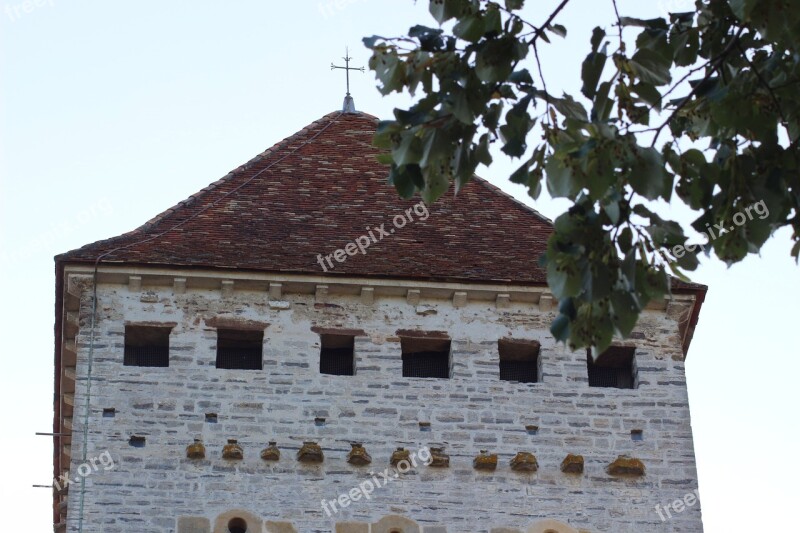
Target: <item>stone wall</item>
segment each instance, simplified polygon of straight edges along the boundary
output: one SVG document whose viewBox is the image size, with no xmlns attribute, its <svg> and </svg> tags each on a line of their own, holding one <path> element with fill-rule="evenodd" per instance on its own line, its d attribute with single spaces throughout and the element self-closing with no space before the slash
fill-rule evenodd
<svg viewBox="0 0 800 533">
<path fill-rule="evenodd" d="M 376 524 L 389 515 L 407 516 L 426 531 L 475 532 L 527 530 L 539 520 L 556 520 L 587 532 L 702 532 L 699 503 L 663 522 L 655 510 L 697 489 L 697 481 L 680 339 L 676 319 L 663 311 L 646 311 L 635 333 L 637 390 L 589 388 L 584 351 L 573 353 L 556 344 L 547 330 L 554 314 L 528 304 L 497 308 L 493 302 L 471 302 L 457 309 L 450 300 L 426 300 L 415 306 L 402 297 L 380 297 L 367 306 L 356 296 L 331 296 L 322 304 L 312 295 L 286 293 L 283 304 L 270 304 L 265 292 L 192 290 L 176 295 L 169 286 L 132 291 L 125 285 L 99 285 L 87 458 L 109 451 L 115 466 L 87 476 L 83 532 L 176 532 L 182 516 L 182 532 L 201 531 L 235 508 L 264 521 L 263 531 L 332 532 L 338 523 Z M 452 339 L 452 380 L 402 378 L 398 330 L 446 331 Z M 428 446 L 442 446 L 450 456 L 450 468 L 416 467 L 328 517 L 320 502 L 334 500 L 388 467 L 391 452 L 400 445 L 412 451 Z M 215 369 L 216 323 L 266 322 L 262 371 Z M 125 323 L 176 323 L 170 338 L 169 368 L 123 367 Z M 533 385 L 499 381 L 498 339 L 505 337 L 539 340 L 542 382 Z M 311 327 L 356 329 L 356 376 L 327 376 L 318 372 L 320 337 Z M 88 352 L 90 299 L 82 298 L 71 471 L 79 467 Z M 647 469 L 643 477 L 612 477 L 605 468 L 621 454 L 639 458 Z M 304 441 L 319 442 L 325 455 L 323 464 L 301 464 L 294 456 Z M 508 462 L 519 451 L 534 452 L 540 468 L 534 474 L 512 471 Z M 352 466 L 345 461 L 351 442 L 362 442 L 374 461 L 368 466 Z M 558 467 L 568 452 L 585 456 L 584 474 L 564 474 Z M 481 449 L 499 455 L 496 471 L 476 471 L 471 464 Z M 229 438 L 238 439 L 245 453 L 242 461 L 222 460 L 222 448 Z M 68 531 L 76 531 L 80 490 L 73 484 L 69 496 Z M 186 459 L 186 446 L 199 437 L 207 448 L 205 460 Z M 258 455 L 271 439 L 283 452 L 278 462 L 263 462 Z M 146 437 L 144 448 L 130 446 L 131 435 Z M 642 441 L 632 440 L 631 430 L 642 430 Z M 206 413 L 217 414 L 217 423 L 206 421 Z M 112 408 L 115 416 L 103 416 L 103 410 Z"/>
</svg>

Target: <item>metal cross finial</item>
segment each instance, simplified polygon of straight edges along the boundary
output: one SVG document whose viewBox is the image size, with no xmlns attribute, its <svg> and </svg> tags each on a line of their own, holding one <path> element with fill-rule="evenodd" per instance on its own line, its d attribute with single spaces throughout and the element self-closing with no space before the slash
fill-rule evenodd
<svg viewBox="0 0 800 533">
<path fill-rule="evenodd" d="M 355 112 L 355 108 L 350 94 L 349 77 L 349 73 L 351 70 L 363 72 L 365 71 L 364 67 L 350 67 L 349 63 L 352 59 L 349 55 L 349 50 L 346 48 L 346 54 L 343 58 L 345 62 L 346 66 L 337 66 L 331 63 L 331 70 L 342 69 L 346 71 L 346 84 L 347 90 L 343 107 L 343 111 L 350 112 Z"/>
</svg>

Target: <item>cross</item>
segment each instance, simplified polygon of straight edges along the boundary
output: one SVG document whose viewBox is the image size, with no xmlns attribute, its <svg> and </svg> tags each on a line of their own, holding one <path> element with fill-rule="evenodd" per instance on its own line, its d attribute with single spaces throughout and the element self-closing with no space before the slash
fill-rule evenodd
<svg viewBox="0 0 800 533">
<path fill-rule="evenodd" d="M 331 70 L 338 69 L 342 69 L 346 71 L 346 77 L 347 89 L 346 98 L 350 98 L 349 77 L 349 71 L 353 70 L 358 71 L 364 72 L 364 67 L 357 68 L 349 66 L 349 63 L 352 58 L 349 55 L 349 51 L 350 50 L 346 49 L 346 56 L 343 58 L 346 64 L 344 67 L 335 65 L 331 62 Z"/>
</svg>

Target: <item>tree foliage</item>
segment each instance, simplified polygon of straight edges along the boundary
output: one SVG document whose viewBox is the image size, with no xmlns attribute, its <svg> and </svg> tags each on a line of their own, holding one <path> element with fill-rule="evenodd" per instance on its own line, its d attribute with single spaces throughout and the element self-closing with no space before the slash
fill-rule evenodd
<svg viewBox="0 0 800 533">
<path fill-rule="evenodd" d="M 410 109 L 394 109 L 394 119 L 380 122 L 374 143 L 388 151 L 381 159 L 390 166 L 389 180 L 404 198 L 419 192 L 426 202 L 433 202 L 454 184 L 456 193 L 471 179 L 480 164 L 491 165 L 490 144 L 499 143 L 503 153 L 522 162 L 508 179 L 525 186 L 535 200 L 545 186 L 551 196 L 570 200 L 570 208 L 556 219 L 543 261 L 550 288 L 561 304 L 550 331 L 573 348 L 590 346 L 597 355 L 617 336 L 628 337 L 646 303 L 670 293 L 670 273 L 681 279 L 698 266 L 698 254 L 712 252 L 730 265 L 757 251 L 778 228 L 793 227 L 793 257 L 800 255 L 800 98 L 800 4 L 786 0 L 698 0 L 694 11 L 645 20 L 621 15 L 614 0 L 608 0 L 609 28 L 597 27 L 588 38 L 588 55 L 574 70 L 583 83 L 579 94 L 554 94 L 548 90 L 539 59 L 539 49 L 568 34 L 557 18 L 571 1 L 564 0 L 538 24 L 521 17 L 524 0 L 431 0 L 428 8 L 438 27 L 416 25 L 402 38 L 365 37 L 364 43 L 373 52 L 369 63 L 383 94 L 408 91 L 415 99 Z M 709 240 L 692 246 L 680 224 L 657 216 L 652 207 L 656 201 L 683 202 L 699 214 L 691 226 Z"/>
</svg>

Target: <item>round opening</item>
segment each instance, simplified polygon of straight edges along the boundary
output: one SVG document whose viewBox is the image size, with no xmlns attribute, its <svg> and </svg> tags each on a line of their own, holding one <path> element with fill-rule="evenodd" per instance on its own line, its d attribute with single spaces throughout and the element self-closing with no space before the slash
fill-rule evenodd
<svg viewBox="0 0 800 533">
<path fill-rule="evenodd" d="M 248 528 L 247 529 L 247 524 L 245 520 L 241 518 L 234 518 L 229 521 L 228 525 L 228 529 L 229 533 L 246 533 Z"/>
</svg>

